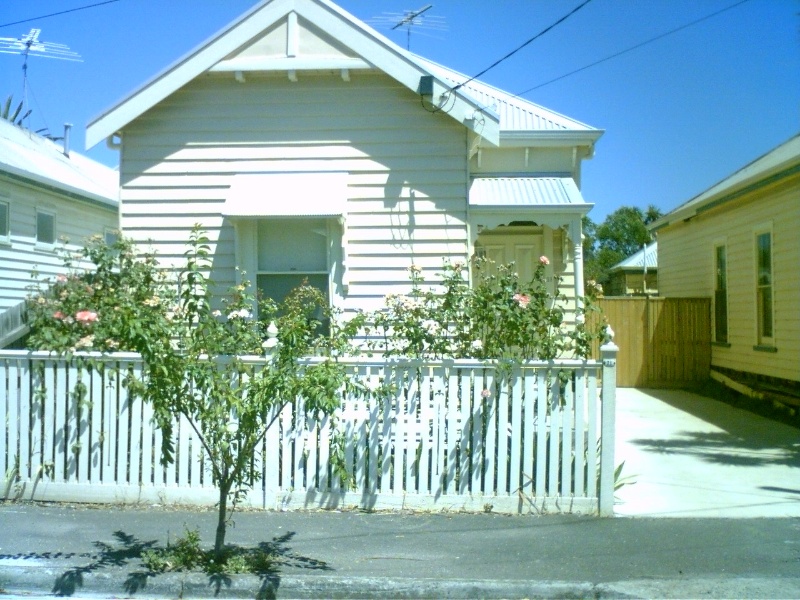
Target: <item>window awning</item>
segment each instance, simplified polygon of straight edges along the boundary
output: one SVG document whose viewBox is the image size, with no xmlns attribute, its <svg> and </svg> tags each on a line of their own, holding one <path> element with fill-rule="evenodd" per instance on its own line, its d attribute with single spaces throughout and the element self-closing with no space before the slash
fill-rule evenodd
<svg viewBox="0 0 800 600">
<path fill-rule="evenodd" d="M 471 184 L 469 194 L 469 204 L 471 208 L 499 210 L 503 209 L 514 210 L 544 208 L 556 208 L 573 209 L 578 207 L 588 209 L 593 205 L 586 203 L 572 177 L 476 177 Z"/>
<path fill-rule="evenodd" d="M 340 217 L 345 213 L 347 197 L 347 174 L 341 172 L 284 173 L 240 174 L 234 177 L 222 211 L 223 216 L 238 218 L 251 217 Z"/>
</svg>

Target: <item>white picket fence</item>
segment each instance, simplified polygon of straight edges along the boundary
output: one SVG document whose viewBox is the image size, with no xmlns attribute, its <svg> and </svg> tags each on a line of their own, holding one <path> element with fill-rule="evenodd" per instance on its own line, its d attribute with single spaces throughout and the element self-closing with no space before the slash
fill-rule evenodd
<svg viewBox="0 0 800 600">
<path fill-rule="evenodd" d="M 345 362 L 351 375 L 376 388 L 381 381 L 394 384 L 390 400 L 345 398 L 337 415 L 344 434 L 347 470 L 356 486 L 344 490 L 329 465 L 332 432 L 329 420 L 304 414 L 302 399 L 284 409 L 254 459 L 262 476 L 244 500 L 248 506 L 272 509 L 356 507 L 372 509 L 421 509 L 511 512 L 598 512 L 605 516 L 613 513 L 615 345 L 604 346 L 602 361 L 531 362 L 515 368 L 502 384 L 494 365 L 479 361 L 393 361 L 352 359 Z M 3 497 L 59 501 L 88 502 L 214 504 L 218 499 L 196 437 L 184 418 L 176 419 L 176 462 L 167 466 L 160 465 L 161 432 L 152 421 L 152 407 L 129 394 L 120 377 L 82 368 L 47 353 L 0 350 L 0 414 L 6 426 L 0 433 L 0 469 L 4 474 Z M 113 354 L 102 359 L 115 371 L 141 377 L 142 363 L 136 354 Z M 75 392 L 77 381 L 85 391 L 83 397 Z"/>
</svg>

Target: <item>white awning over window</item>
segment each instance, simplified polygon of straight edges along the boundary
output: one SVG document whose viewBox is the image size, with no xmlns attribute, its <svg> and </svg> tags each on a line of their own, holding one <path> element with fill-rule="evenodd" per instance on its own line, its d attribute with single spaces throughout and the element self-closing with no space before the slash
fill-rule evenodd
<svg viewBox="0 0 800 600">
<path fill-rule="evenodd" d="M 239 174 L 234 177 L 222 212 L 223 216 L 240 218 L 247 217 L 340 217 L 345 214 L 347 195 L 347 174 L 340 172 L 311 173 L 294 172 L 285 173 Z"/>
</svg>

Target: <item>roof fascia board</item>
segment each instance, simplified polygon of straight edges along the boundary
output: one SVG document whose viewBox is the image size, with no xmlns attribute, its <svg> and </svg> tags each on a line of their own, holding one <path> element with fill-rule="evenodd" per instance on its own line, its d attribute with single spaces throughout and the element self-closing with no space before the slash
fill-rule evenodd
<svg viewBox="0 0 800 600">
<path fill-rule="evenodd" d="M 726 204 L 796 174 L 800 173 L 800 163 L 766 177 L 757 180 L 736 190 L 725 193 L 712 195 L 705 199 L 682 209 L 678 208 L 652 223 L 649 227 L 650 231 L 656 232 L 680 221 L 684 221 L 722 205 Z"/>
<path fill-rule="evenodd" d="M 535 214 L 558 215 L 562 214 L 575 215 L 585 215 L 594 207 L 594 203 L 584 203 L 582 204 L 564 204 L 552 206 L 544 205 L 530 205 L 508 206 L 499 207 L 497 206 L 490 206 L 470 205 L 470 213 L 479 213 L 483 215 Z"/>
<path fill-rule="evenodd" d="M 90 148 L 120 130 L 127 124 L 229 55 L 290 12 L 294 12 L 313 23 L 363 57 L 369 57 L 369 62 L 416 93 L 419 87 L 420 76 L 431 74 L 397 46 L 373 30 L 366 28 L 345 12 L 326 0 L 271 0 L 257 6 L 156 76 L 119 103 L 89 123 L 86 133 L 86 147 Z M 499 117 L 485 110 L 468 96 L 457 91 L 453 106 L 445 112 L 494 146 L 499 145 Z M 450 88 L 434 77 L 434 99 L 446 93 Z"/>
<path fill-rule="evenodd" d="M 604 134 L 604 130 L 568 131 L 555 130 L 549 131 L 504 131 L 500 130 L 500 147 L 560 147 L 593 146 L 600 137 Z"/>
<path fill-rule="evenodd" d="M 15 182 L 33 187 L 74 200 L 103 208 L 116 213 L 119 209 L 117 201 L 61 184 L 44 179 L 40 179 L 16 172 L 8 167 L 4 167 L 0 172 L 0 177 L 5 177 Z"/>
</svg>

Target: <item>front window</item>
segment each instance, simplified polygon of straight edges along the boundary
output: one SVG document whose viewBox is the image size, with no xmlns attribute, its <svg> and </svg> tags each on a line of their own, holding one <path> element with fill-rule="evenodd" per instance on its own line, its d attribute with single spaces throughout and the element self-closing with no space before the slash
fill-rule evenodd
<svg viewBox="0 0 800 600">
<path fill-rule="evenodd" d="M 773 335 L 773 282 L 771 233 L 761 233 L 756 235 L 757 271 L 757 312 L 758 340 L 759 344 L 771 342 Z"/>
<path fill-rule="evenodd" d="M 720 245 L 715 248 L 715 279 L 714 302 L 714 321 L 715 341 L 720 342 L 728 342 L 728 336 L 727 291 L 727 269 L 726 246 Z"/>
<path fill-rule="evenodd" d="M 272 299 L 279 303 L 294 289 L 306 281 L 312 286 L 321 290 L 330 299 L 329 236 L 329 222 L 324 219 L 307 219 L 262 219 L 258 221 L 258 250 L 256 283 L 259 296 Z"/>
<path fill-rule="evenodd" d="M 36 217 L 36 239 L 37 243 L 47 245 L 53 245 L 56 241 L 56 231 L 55 214 L 43 211 L 37 210 Z"/>
</svg>

